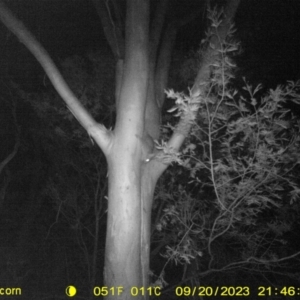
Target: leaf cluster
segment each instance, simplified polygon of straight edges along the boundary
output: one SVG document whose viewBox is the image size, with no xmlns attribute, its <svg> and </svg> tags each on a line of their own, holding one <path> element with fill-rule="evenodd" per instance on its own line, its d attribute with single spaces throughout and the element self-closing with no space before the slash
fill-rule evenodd
<svg viewBox="0 0 300 300">
<path fill-rule="evenodd" d="M 176 112 L 177 117 L 186 118 L 193 126 L 185 145 L 174 161 L 179 162 L 181 166 L 175 168 L 164 176 L 177 176 L 178 180 L 168 181 L 167 186 L 157 194 L 157 199 L 165 199 L 163 212 L 156 226 L 158 236 L 165 238 L 166 232 L 173 237 L 168 240 L 164 256 L 171 260 L 185 264 L 197 259 L 208 269 L 247 265 L 252 261 L 263 263 L 270 271 L 270 265 L 279 263 L 286 252 L 281 251 L 288 241 L 284 237 L 295 225 L 295 217 L 298 213 L 300 190 L 298 177 L 300 157 L 298 149 L 300 145 L 299 128 L 299 121 L 290 108 L 291 103 L 300 104 L 300 82 L 289 82 L 284 86 L 279 86 L 260 97 L 261 86 L 252 87 L 244 78 L 244 86 L 241 90 L 235 87 L 233 82 L 235 65 L 232 60 L 232 56 L 239 49 L 239 45 L 231 39 L 234 31 L 231 26 L 228 38 L 220 47 L 217 58 L 211 65 L 211 78 L 201 86 L 201 93 L 196 96 L 171 91 L 167 92 L 168 97 L 175 99 L 175 105 L 169 112 Z M 217 248 L 224 242 L 228 245 L 227 251 L 233 250 L 229 256 L 216 259 Z M 177 130 L 174 126 L 169 125 L 163 130 Z M 218 20 L 212 19 L 215 26 L 220 26 Z M 205 43 L 210 47 L 209 41 L 210 33 Z"/>
</svg>

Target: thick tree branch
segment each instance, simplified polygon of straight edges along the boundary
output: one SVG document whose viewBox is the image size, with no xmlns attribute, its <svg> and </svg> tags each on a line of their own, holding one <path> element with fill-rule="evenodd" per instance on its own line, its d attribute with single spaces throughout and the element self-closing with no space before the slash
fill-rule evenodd
<svg viewBox="0 0 300 300">
<path fill-rule="evenodd" d="M 219 50 L 221 46 L 220 43 L 223 39 L 224 40 L 231 25 L 237 10 L 240 0 L 228 0 L 227 4 L 224 10 L 224 17 L 220 26 L 217 33 L 211 37 L 210 43 L 214 47 L 209 47 L 204 55 L 203 54 L 204 60 L 199 70 L 193 86 L 190 93 L 194 96 L 200 95 L 198 94 L 203 93 L 201 83 L 206 82 L 209 77 L 211 72 L 210 67 L 216 58 Z"/>
<path fill-rule="evenodd" d="M 199 70 L 193 86 L 190 92 L 190 98 L 197 98 L 200 94 L 206 92 L 201 90 L 203 85 L 201 84 L 209 79 L 211 72 L 211 65 L 217 57 L 219 48 L 221 47 L 220 41 L 224 40 L 231 25 L 231 21 L 234 17 L 238 7 L 240 0 L 228 0 L 227 4 L 224 10 L 224 17 L 217 34 L 212 37 L 210 41 L 211 47 L 208 47 L 204 56 L 206 58 L 203 62 Z M 173 133 L 167 144 L 169 148 L 171 148 L 175 151 L 179 151 L 187 135 L 190 130 L 192 123 L 190 119 L 191 116 L 187 114 L 186 116 L 182 116 L 180 122 L 177 124 L 176 129 Z M 151 164 L 156 165 L 155 171 L 158 172 L 154 175 L 159 177 L 161 173 L 170 165 L 156 160 L 152 160 Z M 187 18 L 181 25 L 185 24 L 188 20 Z M 173 30 L 175 31 L 173 34 L 176 35 L 176 26 Z"/>
<path fill-rule="evenodd" d="M 157 53 L 158 48 L 164 23 L 167 10 L 168 6 L 168 1 L 170 0 L 162 0 L 158 2 L 155 13 L 154 18 L 151 24 L 150 37 L 150 55 L 149 59 L 151 64 L 153 64 L 152 68 L 154 69 L 149 71 L 154 71 L 156 61 Z"/>
<path fill-rule="evenodd" d="M 100 18 L 104 32 L 106 38 L 116 59 L 124 59 L 124 38 L 122 32 L 121 25 L 125 26 L 121 22 L 121 14 L 119 5 L 120 4 L 113 0 L 113 5 L 115 12 L 115 16 L 117 17 L 117 21 L 115 22 L 112 15 L 113 13 L 109 5 L 109 1 L 105 0 L 92 0 L 93 3 Z"/>
<path fill-rule="evenodd" d="M 171 60 L 171 53 L 173 49 L 177 34 L 179 28 L 191 22 L 196 18 L 199 17 L 203 10 L 204 9 L 198 9 L 192 13 L 188 14 L 180 20 L 175 20 L 169 23 L 166 29 L 162 39 L 161 49 L 157 61 L 155 77 L 155 93 L 157 104 L 160 108 L 162 107 L 164 102 L 165 96 L 165 90 L 167 86 L 168 79 Z"/>
<path fill-rule="evenodd" d="M 148 50 L 149 46 L 149 20 L 148 18 L 149 4 L 148 0 L 130 0 L 127 5 L 126 20 L 126 33 L 125 58 L 122 85 L 119 101 L 117 103 L 117 114 L 115 130 L 115 134 L 121 139 L 126 138 L 128 143 L 128 138 L 142 137 L 144 125 L 144 113 L 146 102 L 146 96 L 148 84 L 149 68 L 149 54 Z"/>
<path fill-rule="evenodd" d="M 2 2 L 0 2 L 0 19 L 5 26 L 18 37 L 19 40 L 23 43 L 39 62 L 48 76 L 56 90 L 65 102 L 72 113 L 81 125 L 85 128 L 88 133 L 95 141 L 106 155 L 108 151 L 109 145 L 111 141 L 109 132 L 104 126 L 97 123 L 76 97 L 70 89 L 57 68 L 47 52 L 29 31 L 22 22 L 18 20 Z"/>
</svg>

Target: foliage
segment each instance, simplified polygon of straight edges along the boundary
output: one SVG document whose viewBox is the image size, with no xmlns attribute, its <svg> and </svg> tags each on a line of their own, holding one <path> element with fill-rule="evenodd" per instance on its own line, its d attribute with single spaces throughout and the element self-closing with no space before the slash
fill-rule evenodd
<svg viewBox="0 0 300 300">
<path fill-rule="evenodd" d="M 57 207 L 61 214 L 63 213 L 61 199 L 66 207 L 66 212 L 72 212 L 72 208 L 76 210 L 80 209 L 80 215 L 88 213 L 91 204 L 90 201 L 94 202 L 94 197 L 99 196 L 100 191 L 105 184 L 106 171 L 104 157 L 98 154 L 98 150 L 88 136 L 83 128 L 80 127 L 69 110 L 63 105 L 57 94 L 52 90 L 47 89 L 39 93 L 27 95 L 26 99 L 33 108 L 36 114 L 43 120 L 43 133 L 36 132 L 35 134 L 40 134 L 45 144 L 45 150 L 53 168 L 53 175 L 49 181 L 46 193 L 58 202 Z M 62 68 L 62 72 L 71 89 L 81 102 L 89 111 L 96 120 L 101 119 L 108 127 L 112 123 L 114 116 L 114 108 L 112 104 L 112 100 L 113 90 L 108 88 L 114 75 L 111 69 L 112 62 L 109 56 L 101 57 L 96 53 L 90 53 L 87 57 L 83 58 L 76 55 L 67 59 L 61 63 Z M 80 205 L 75 205 L 75 199 L 81 197 Z M 78 215 L 72 222 L 78 223 Z M 102 70 L 106 70 L 105 76 Z M 65 218 L 69 219 L 68 213 Z"/>
<path fill-rule="evenodd" d="M 104 247 L 104 233 L 103 229 L 105 218 L 105 212 L 107 208 L 105 196 L 107 192 L 107 170 L 104 156 L 89 138 L 84 129 L 80 127 L 71 113 L 63 104 L 56 92 L 51 87 L 44 89 L 38 93 L 22 93 L 23 98 L 30 104 L 40 120 L 41 126 L 33 131 L 34 139 L 40 140 L 42 145 L 44 158 L 50 166 L 46 183 L 42 190 L 42 196 L 50 205 L 52 213 L 50 218 L 51 222 L 44 237 L 48 243 L 61 237 L 68 243 L 74 243 L 77 250 L 74 252 L 81 264 L 84 275 L 79 272 L 69 272 L 86 279 L 85 286 L 92 285 L 97 269 L 96 261 L 102 259 L 100 248 Z M 103 57 L 97 53 L 90 53 L 87 57 L 83 58 L 76 56 L 71 57 L 62 62 L 62 72 L 71 89 L 81 102 L 89 111 L 96 120 L 100 120 L 110 127 L 114 121 L 113 88 L 111 84 L 114 73 L 112 67 L 113 63 L 110 56 Z M 75 266 L 67 265 L 70 269 Z"/>
<path fill-rule="evenodd" d="M 163 200 L 159 206 L 162 211 L 160 219 L 156 221 L 155 241 L 164 240 L 165 251 L 163 255 L 168 259 L 182 264 L 199 263 L 203 274 L 213 269 L 228 270 L 246 265 L 248 269 L 260 265 L 269 271 L 282 268 L 281 262 L 298 255 L 295 249 L 288 248 L 286 235 L 296 226 L 296 216 L 299 211 L 300 184 L 296 174 L 299 170 L 300 155 L 298 150 L 300 145 L 299 122 L 291 109 L 291 104 L 300 104 L 300 82 L 289 82 L 284 86 L 280 86 L 259 98 L 261 86 L 253 87 L 244 79 L 245 86 L 241 90 L 234 87 L 234 65 L 232 57 L 238 50 L 238 43 L 232 39 L 232 27 L 226 40 L 218 51 L 218 58 L 211 66 L 211 79 L 202 85 L 202 94 L 195 96 L 171 91 L 167 92 L 168 97 L 175 99 L 175 106 L 169 112 L 177 111 L 175 116 L 188 119 L 193 125 L 192 131 L 180 153 L 173 153 L 164 146 L 164 142 L 160 143 L 158 148 L 163 149 L 166 154 L 163 158 L 181 164 L 165 175 L 166 181 L 156 195 L 156 199 Z M 219 27 L 218 15 L 212 14 L 211 18 L 214 28 Z M 162 131 L 176 130 L 173 125 L 168 124 Z M 212 33 L 208 33 L 208 40 L 204 44 L 212 48 L 208 41 Z"/>
</svg>

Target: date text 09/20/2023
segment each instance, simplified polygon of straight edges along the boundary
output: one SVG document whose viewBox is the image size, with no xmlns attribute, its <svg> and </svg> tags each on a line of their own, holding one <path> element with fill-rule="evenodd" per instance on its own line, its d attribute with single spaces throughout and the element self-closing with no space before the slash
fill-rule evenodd
<svg viewBox="0 0 300 300">
<path fill-rule="evenodd" d="M 290 297 L 296 296 L 300 296 L 300 287 L 290 286 L 276 287 L 264 286 L 260 286 L 256 289 L 252 289 L 248 286 L 218 286 L 214 287 L 208 286 L 191 287 L 187 286 L 182 286 L 174 288 L 174 294 L 179 297 L 196 296 L 203 296 L 212 297 L 216 296 L 239 297 L 247 297 L 255 295 L 257 296 L 264 297 L 276 296 L 278 295 Z M 150 287 L 146 288 L 142 287 L 132 287 L 129 293 L 133 296 L 144 295 L 149 294 L 147 295 L 157 297 L 161 296 L 161 287 Z M 124 288 L 120 286 L 116 287 L 96 286 L 93 290 L 94 296 L 108 296 L 109 294 L 114 295 L 120 295 L 124 292 Z"/>
</svg>

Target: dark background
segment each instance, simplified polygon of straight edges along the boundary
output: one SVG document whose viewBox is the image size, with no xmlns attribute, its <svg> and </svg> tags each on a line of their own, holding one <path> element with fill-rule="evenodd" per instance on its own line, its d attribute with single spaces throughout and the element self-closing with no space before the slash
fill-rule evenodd
<svg viewBox="0 0 300 300">
<path fill-rule="evenodd" d="M 293 80 L 299 77 L 299 44 L 300 6 L 299 1 L 295 0 L 282 1 L 278 0 L 243 0 L 240 4 L 235 20 L 237 31 L 237 36 L 241 41 L 243 51 L 239 67 L 247 70 L 246 75 L 271 85 L 288 80 Z M 85 53 L 93 49 L 107 50 L 108 46 L 102 30 L 100 21 L 95 9 L 90 1 L 75 0 L 69 1 L 51 0 L 33 0 L 27 1 L 16 0 L 7 2 L 13 12 L 21 19 L 48 51 L 53 59 L 57 62 L 71 55 Z M 40 83 L 36 82 L 37 74 L 43 72 L 26 48 L 21 45 L 13 35 L 1 24 L 0 26 L 1 78 L 12 76 L 30 87 Z M 175 48 L 187 50 L 198 47 L 200 41 L 203 36 L 206 22 L 204 13 L 200 17 L 180 30 Z M 203 5 L 203 1 L 195 1 L 171 0 L 172 14 L 178 18 L 188 11 L 192 11 L 200 5 Z"/>
</svg>

